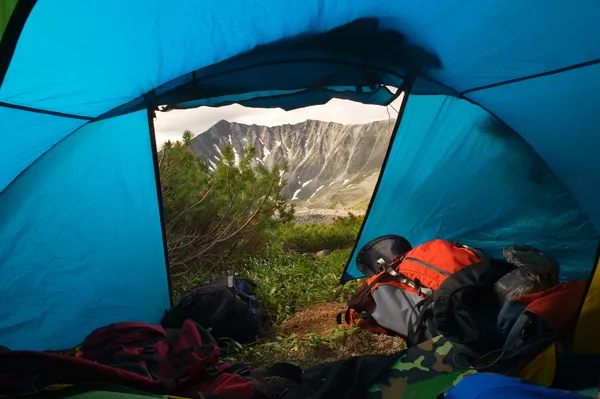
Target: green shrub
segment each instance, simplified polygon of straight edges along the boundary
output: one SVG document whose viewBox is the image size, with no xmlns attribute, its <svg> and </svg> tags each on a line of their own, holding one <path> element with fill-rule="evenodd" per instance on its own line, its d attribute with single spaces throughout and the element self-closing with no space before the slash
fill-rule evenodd
<svg viewBox="0 0 600 399">
<path fill-rule="evenodd" d="M 351 214 L 348 216 L 334 219 L 333 224 L 310 224 L 306 225 L 286 224 L 277 229 L 277 237 L 284 250 L 291 250 L 300 253 L 306 253 L 315 252 L 326 249 L 340 249 L 352 247 L 356 240 L 363 221 L 363 217 L 359 217 Z"/>
<path fill-rule="evenodd" d="M 281 177 L 286 169 L 285 163 L 269 168 L 253 164 L 255 149 L 249 145 L 238 161 L 232 148 L 228 146 L 221 149 L 223 157 L 212 169 L 204 162 L 196 157 L 189 148 L 192 136 L 191 132 L 185 131 L 183 141 L 167 142 L 159 155 L 159 162 L 164 213 L 167 233 L 169 262 L 173 279 L 190 279 L 208 273 L 223 273 L 227 270 L 217 270 L 217 266 L 225 264 L 224 260 L 243 254 L 249 254 L 267 245 L 268 231 L 293 219 L 293 207 L 280 193 L 286 183 Z"/>
</svg>

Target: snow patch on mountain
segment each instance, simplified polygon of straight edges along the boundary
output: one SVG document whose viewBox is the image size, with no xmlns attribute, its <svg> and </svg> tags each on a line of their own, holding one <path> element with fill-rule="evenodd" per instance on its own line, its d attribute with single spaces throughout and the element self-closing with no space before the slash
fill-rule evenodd
<svg viewBox="0 0 600 399">
<path fill-rule="evenodd" d="M 263 163 L 267 161 L 267 158 L 272 154 L 265 146 L 263 149 L 264 156 L 263 159 Z"/>
<path fill-rule="evenodd" d="M 236 149 L 234 148 L 233 147 L 234 157 L 234 161 L 236 166 L 239 166 L 240 162 L 240 158 L 238 153 Z"/>
<path fill-rule="evenodd" d="M 297 200 L 298 200 L 297 194 L 298 195 L 300 193 L 301 189 L 299 189 L 295 191 L 292 198 L 291 199 L 292 201 Z"/>
</svg>

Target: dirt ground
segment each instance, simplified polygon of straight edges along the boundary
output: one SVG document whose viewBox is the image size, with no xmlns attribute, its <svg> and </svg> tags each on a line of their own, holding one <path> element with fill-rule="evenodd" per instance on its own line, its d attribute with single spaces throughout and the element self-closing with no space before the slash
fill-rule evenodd
<svg viewBox="0 0 600 399">
<path fill-rule="evenodd" d="M 316 345 L 300 345 L 296 352 L 273 353 L 270 361 L 292 361 L 303 367 L 309 367 L 321 363 L 345 359 L 354 356 L 381 354 L 392 354 L 400 352 L 406 348 L 406 342 L 401 338 L 371 333 L 362 329 L 352 334 L 339 338 L 323 341 Z M 307 333 L 315 333 L 324 337 L 329 336 L 339 328 L 336 321 L 336 316 L 339 311 L 345 309 L 345 303 L 323 303 L 309 306 L 298 312 L 284 323 L 280 331 L 282 336 L 288 336 L 295 333 L 300 338 Z"/>
<path fill-rule="evenodd" d="M 300 337 L 308 333 L 316 333 L 322 336 L 325 336 L 338 329 L 336 319 L 336 315 L 347 307 L 342 303 L 325 303 L 312 305 L 300 311 L 283 323 L 281 330 L 282 336 L 290 335 L 294 333 Z"/>
</svg>

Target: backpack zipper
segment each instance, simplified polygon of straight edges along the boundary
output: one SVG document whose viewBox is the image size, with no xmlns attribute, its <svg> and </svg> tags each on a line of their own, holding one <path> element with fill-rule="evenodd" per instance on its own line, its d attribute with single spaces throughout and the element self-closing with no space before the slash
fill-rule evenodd
<svg viewBox="0 0 600 399">
<path fill-rule="evenodd" d="M 435 271 L 447 277 L 451 275 L 448 271 L 444 270 L 426 262 L 415 258 L 407 257 L 403 260 L 408 260 L 419 264 L 425 267 Z"/>
</svg>

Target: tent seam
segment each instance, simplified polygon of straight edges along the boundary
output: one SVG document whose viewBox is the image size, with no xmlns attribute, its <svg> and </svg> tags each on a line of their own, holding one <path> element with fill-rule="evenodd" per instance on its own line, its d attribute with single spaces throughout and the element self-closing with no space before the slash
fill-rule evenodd
<svg viewBox="0 0 600 399">
<path fill-rule="evenodd" d="M 231 68 L 225 71 L 215 72 L 199 77 L 197 75 L 199 71 L 208 67 L 212 67 L 219 64 L 208 65 L 184 74 L 165 82 L 151 90 L 96 117 L 94 121 L 105 119 L 136 111 L 145 108 L 140 100 L 149 96 L 152 92 L 158 97 L 171 93 L 179 89 L 186 84 L 202 82 L 201 80 L 219 78 L 225 75 L 232 74 L 252 69 L 274 65 L 295 63 L 314 62 L 321 62 L 346 65 L 358 67 L 365 65 L 363 63 L 323 58 L 307 58 L 305 59 L 293 59 L 264 62 L 235 68 Z M 188 75 L 192 75 L 192 80 L 177 86 L 172 89 L 158 95 L 155 93 L 163 87 L 171 83 Z M 393 75 L 403 80 L 405 77 L 399 73 L 382 66 L 369 65 L 368 68 Z M 119 113 L 116 112 L 119 108 L 128 106 L 130 104 L 135 107 L 137 101 L 137 108 L 131 110 Z M 445 87 L 458 94 L 455 90 L 427 77 L 428 79 Z M 238 56 L 234 56 L 220 62 L 221 63 L 226 62 Z M 246 93 L 237 93 L 241 95 Z M 300 90 L 305 88 L 297 88 Z"/>
<path fill-rule="evenodd" d="M 523 81 L 534 79 L 541 77 L 548 76 L 572 70 L 586 67 L 595 65 L 600 63 L 600 58 L 588 61 L 549 71 L 539 73 L 522 77 L 510 79 L 508 80 L 477 87 L 465 90 L 459 93 L 464 96 L 465 94 L 474 92 L 506 85 Z"/>
<path fill-rule="evenodd" d="M 5 187 L 0 190 L 0 198 L 3 193 L 7 191 L 28 169 L 42 158 L 49 152 L 53 150 L 56 146 L 63 142 L 64 140 L 72 135 L 85 126 L 86 126 L 93 121 L 88 121 L 64 136 L 42 153 L 35 159 L 25 167 L 11 180 L 7 183 Z"/>
<path fill-rule="evenodd" d="M 64 113 L 55 111 L 45 110 L 37 108 L 8 103 L 0 101 L 0 107 L 10 108 L 24 111 L 55 116 L 65 118 L 77 119 L 81 120 L 92 121 L 95 119 L 93 117 Z"/>
</svg>

